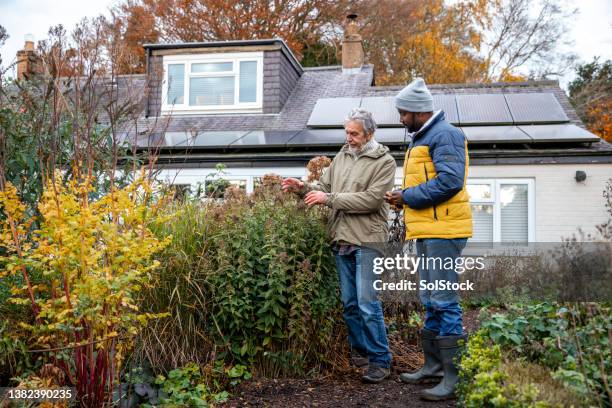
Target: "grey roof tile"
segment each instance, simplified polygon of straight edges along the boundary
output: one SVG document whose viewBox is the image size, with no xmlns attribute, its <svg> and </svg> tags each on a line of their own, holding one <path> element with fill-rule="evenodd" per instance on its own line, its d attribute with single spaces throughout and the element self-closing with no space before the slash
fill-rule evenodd
<svg viewBox="0 0 612 408">
<path fill-rule="evenodd" d="M 343 74 L 340 66 L 305 68 L 293 89 L 282 92 L 289 92 L 288 98 L 279 113 L 248 114 L 178 115 L 170 117 L 142 117 L 132 125 L 139 133 L 164 130 L 173 131 L 216 130 L 256 131 L 261 130 L 306 130 L 308 120 L 318 99 L 340 97 L 395 96 L 402 86 L 372 86 L 373 78 L 373 67 L 369 65 L 363 67 L 360 73 L 351 75 Z M 556 81 L 531 81 L 518 83 L 470 84 L 433 84 L 428 86 L 434 95 L 451 94 L 542 93 L 552 93 L 559 102 L 571 123 L 584 127 L 571 105 L 567 96 Z M 271 88 L 268 92 L 281 92 L 281 85 L 278 81 L 264 85 Z M 138 89 L 144 89 L 144 77 L 138 75 L 133 82 L 139 84 Z M 119 89 L 129 82 L 127 78 L 119 82 Z M 264 107 L 264 111 L 268 111 L 274 107 Z M 157 95 L 150 95 L 151 99 Z"/>
</svg>

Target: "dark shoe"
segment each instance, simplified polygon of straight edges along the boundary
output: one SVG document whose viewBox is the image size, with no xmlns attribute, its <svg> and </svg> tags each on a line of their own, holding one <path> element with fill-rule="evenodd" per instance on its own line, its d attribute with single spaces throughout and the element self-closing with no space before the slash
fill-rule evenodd
<svg viewBox="0 0 612 408">
<path fill-rule="evenodd" d="M 400 375 L 400 380 L 406 383 L 415 384 L 440 381 L 443 375 L 442 367 L 442 363 L 440 359 L 440 353 L 437 338 L 437 333 L 426 329 L 422 329 L 421 334 L 421 342 L 425 359 L 424 367 L 412 373 L 404 373 Z"/>
<path fill-rule="evenodd" d="M 362 382 L 367 383 L 373 384 L 377 384 L 381 382 L 385 379 L 390 375 L 390 369 L 373 365 L 369 365 L 368 369 L 365 375 L 362 376 Z"/>
<path fill-rule="evenodd" d="M 351 353 L 350 361 L 351 365 L 352 365 L 359 368 L 363 368 L 367 366 L 368 366 L 369 362 L 368 357 L 363 355 L 358 352 L 353 350 Z"/>
<path fill-rule="evenodd" d="M 458 379 L 459 351 L 461 347 L 467 343 L 467 334 L 456 336 L 438 336 L 438 342 L 440 353 L 440 357 L 443 367 L 444 376 L 441 382 L 432 388 L 421 391 L 421 397 L 426 400 L 435 401 L 450 399 L 455 398 L 455 389 Z"/>
</svg>

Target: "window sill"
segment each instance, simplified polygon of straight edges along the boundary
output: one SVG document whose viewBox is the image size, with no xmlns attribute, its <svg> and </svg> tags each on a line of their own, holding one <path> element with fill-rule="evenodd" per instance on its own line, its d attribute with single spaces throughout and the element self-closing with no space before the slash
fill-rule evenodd
<svg viewBox="0 0 612 408">
<path fill-rule="evenodd" d="M 162 109 L 160 113 L 161 116 L 169 116 L 202 115 L 215 115 L 238 114 L 244 113 L 253 114 L 263 114 L 263 108 L 234 108 L 232 109 L 166 109 Z"/>
</svg>

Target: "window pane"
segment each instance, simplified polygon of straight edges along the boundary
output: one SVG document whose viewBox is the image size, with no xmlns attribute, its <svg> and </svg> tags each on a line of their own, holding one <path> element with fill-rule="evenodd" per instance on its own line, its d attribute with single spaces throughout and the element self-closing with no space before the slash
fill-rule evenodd
<svg viewBox="0 0 612 408">
<path fill-rule="evenodd" d="M 403 182 L 402 178 L 395 178 L 394 181 L 394 185 L 393 190 L 402 189 Z"/>
<path fill-rule="evenodd" d="M 199 63 L 191 64 L 191 73 L 216 72 L 224 72 L 233 70 L 233 62 L 220 62 L 218 63 Z"/>
<path fill-rule="evenodd" d="M 467 184 L 467 188 L 469 196 L 471 201 L 490 200 L 492 196 L 491 188 L 491 184 Z"/>
<path fill-rule="evenodd" d="M 222 198 L 227 190 L 230 186 L 237 187 L 241 190 L 246 191 L 246 187 L 247 181 L 244 179 L 229 179 L 219 178 L 221 179 L 207 180 L 205 186 L 206 196 L 214 198 Z"/>
<path fill-rule="evenodd" d="M 189 141 L 189 133 L 181 131 L 169 131 L 164 134 L 165 145 L 170 147 L 174 146 L 187 145 Z"/>
<path fill-rule="evenodd" d="M 493 205 L 473 204 L 471 206 L 472 210 L 473 224 L 473 236 L 470 241 L 477 242 L 493 242 Z"/>
<path fill-rule="evenodd" d="M 168 84 L 167 103 L 168 105 L 179 104 L 184 104 L 184 64 L 169 64 L 168 67 Z"/>
<path fill-rule="evenodd" d="M 205 77 L 201 78 L 195 77 L 190 78 L 189 103 L 191 106 L 216 105 L 234 105 L 234 77 Z"/>
<path fill-rule="evenodd" d="M 239 97 L 239 102 L 256 102 L 256 94 L 257 72 L 257 61 L 240 61 L 240 74 Z"/>
<path fill-rule="evenodd" d="M 500 191 L 501 219 L 501 242 L 528 242 L 528 186 L 524 184 L 510 185 L 512 184 L 502 184 Z"/>
<path fill-rule="evenodd" d="M 173 196 L 174 200 L 179 201 L 183 201 L 191 195 L 191 185 L 189 184 L 174 184 L 169 186 L 171 191 L 173 192 Z"/>
</svg>

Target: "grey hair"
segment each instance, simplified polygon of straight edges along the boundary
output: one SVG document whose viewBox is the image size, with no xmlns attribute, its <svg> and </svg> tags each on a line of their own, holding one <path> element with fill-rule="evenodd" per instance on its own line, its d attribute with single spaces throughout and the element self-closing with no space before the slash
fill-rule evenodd
<svg viewBox="0 0 612 408">
<path fill-rule="evenodd" d="M 360 122 L 366 135 L 369 134 L 373 134 L 377 128 L 377 125 L 373 117 L 371 112 L 360 108 L 353 108 L 349 113 L 344 122 L 344 127 L 348 122 L 355 121 Z"/>
</svg>

